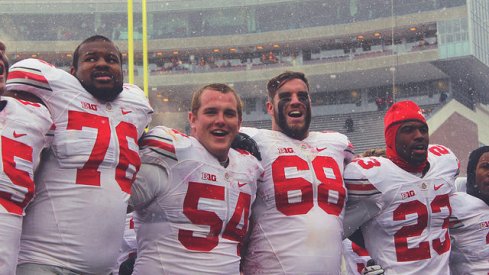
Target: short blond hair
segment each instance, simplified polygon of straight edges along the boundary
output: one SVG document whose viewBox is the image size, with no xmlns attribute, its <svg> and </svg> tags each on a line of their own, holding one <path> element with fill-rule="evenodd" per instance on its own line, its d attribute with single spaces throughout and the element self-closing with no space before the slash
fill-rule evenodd
<svg viewBox="0 0 489 275">
<path fill-rule="evenodd" d="M 201 97 L 203 93 L 206 89 L 211 90 L 217 91 L 224 94 L 228 93 L 232 93 L 234 96 L 237 102 L 237 106 L 238 118 L 241 119 L 242 117 L 243 104 L 242 101 L 237 93 L 234 89 L 227 85 L 222 83 L 214 83 L 203 86 L 200 89 L 193 93 L 191 103 L 191 112 L 196 116 L 198 111 L 201 106 Z"/>
</svg>

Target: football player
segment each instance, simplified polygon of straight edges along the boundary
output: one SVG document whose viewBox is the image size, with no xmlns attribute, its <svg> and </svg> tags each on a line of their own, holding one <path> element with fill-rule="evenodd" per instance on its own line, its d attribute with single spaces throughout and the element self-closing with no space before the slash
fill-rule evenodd
<svg viewBox="0 0 489 275">
<path fill-rule="evenodd" d="M 384 119 L 387 158 L 379 157 L 360 158 L 347 165 L 345 172 L 345 180 L 348 191 L 348 200 L 344 225 L 346 237 L 361 226 L 366 248 L 372 258 L 378 262 L 388 274 L 445 274 L 449 273 L 448 260 L 450 252 L 450 240 L 448 231 L 449 219 L 452 210 L 448 196 L 454 192 L 454 182 L 458 173 L 459 163 L 453 152 L 441 145 L 429 145 L 428 126 L 420 108 L 413 101 L 402 101 L 394 104 L 387 112 Z"/>
<path fill-rule="evenodd" d="M 247 152 L 230 149 L 231 144 L 238 132 L 242 119 L 242 104 L 236 92 L 227 85 L 217 83 L 204 86 L 193 95 L 189 117 L 191 136 L 187 136 L 175 130 L 160 126 L 154 128 L 147 133 L 141 143 L 142 168 L 133 187 L 131 204 L 136 211 L 134 216 L 138 247 L 134 274 L 239 274 L 241 244 L 247 232 L 250 209 L 256 195 L 257 179 L 263 170 L 257 159 Z"/>
<path fill-rule="evenodd" d="M 137 142 L 151 118 L 152 110 L 142 90 L 135 86 L 123 83 L 122 62 L 121 52 L 108 38 L 96 35 L 83 41 L 74 51 L 71 74 L 56 68 L 52 65 L 37 59 L 25 59 L 13 65 L 7 81 L 7 90 L 12 96 L 36 98 L 46 105 L 54 122 L 52 144 L 46 153 L 36 174 L 36 198 L 27 209 L 22 232 L 17 274 L 56 274 L 60 273 L 89 274 L 108 274 L 116 263 L 124 230 L 126 210 L 132 183 L 140 166 Z"/>
<path fill-rule="evenodd" d="M 311 117 L 311 106 L 308 81 L 303 73 L 287 71 L 275 77 L 268 82 L 268 95 L 267 110 L 272 120 L 272 130 L 255 129 L 242 127 L 242 131 L 255 140 L 258 145 L 265 171 L 258 188 L 257 199 L 252 210 L 252 224 L 247 251 L 243 264 L 245 274 L 339 274 L 341 265 L 342 237 L 342 223 L 346 194 L 342 176 L 345 163 L 349 162 L 353 156 L 351 144 L 346 136 L 335 132 L 309 132 Z"/>
<path fill-rule="evenodd" d="M 453 212 L 450 224 L 450 233 L 452 240 L 452 252 L 450 256 L 450 267 L 452 274 L 466 274 L 487 275 L 489 271 L 489 146 L 484 146 L 475 150 L 470 154 L 467 169 L 467 181 L 466 185 L 467 193 L 459 192 L 450 197 Z"/>
<path fill-rule="evenodd" d="M 0 151 L 1 155 L 0 170 L 0 244 L 0 274 L 5 275 L 15 274 L 19 249 L 23 218 L 26 207 L 34 195 L 34 172 L 39 163 L 41 150 L 49 143 L 46 135 L 52 124 L 51 118 L 47 109 L 40 104 L 16 99 L 9 97 L 0 97 Z M 3 92 L 4 85 L 8 75 L 8 60 L 6 56 L 4 44 L 0 41 L 0 96 Z"/>
</svg>

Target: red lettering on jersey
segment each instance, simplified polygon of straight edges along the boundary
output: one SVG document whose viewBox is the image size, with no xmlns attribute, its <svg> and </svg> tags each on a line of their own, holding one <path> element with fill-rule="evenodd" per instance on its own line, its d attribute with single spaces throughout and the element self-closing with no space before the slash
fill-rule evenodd
<svg viewBox="0 0 489 275">
<path fill-rule="evenodd" d="M 343 184 L 342 175 L 337 163 L 333 158 L 325 156 L 317 156 L 312 162 L 312 168 L 307 161 L 295 155 L 290 156 L 279 156 L 272 164 L 272 173 L 275 190 L 275 197 L 277 210 L 288 216 L 299 215 L 308 213 L 315 203 L 314 196 L 313 184 L 305 178 L 299 177 L 287 178 L 285 170 L 288 168 L 294 168 L 298 171 L 308 171 L 313 170 L 320 183 L 317 187 L 317 203 L 319 207 L 327 213 L 331 215 L 339 216 L 343 209 L 346 195 L 346 190 Z M 300 193 L 300 201 L 294 202 L 289 202 L 289 196 L 292 191 Z M 333 174 L 327 175 L 324 168 L 329 168 Z"/>
<path fill-rule="evenodd" d="M 294 152 L 293 148 L 278 148 L 279 154 L 289 154 L 294 153 Z"/>
<path fill-rule="evenodd" d="M 85 109 L 94 110 L 92 111 L 97 111 L 97 106 L 96 104 L 92 104 L 85 102 L 81 102 L 81 107 Z"/>
<path fill-rule="evenodd" d="M 405 192 L 401 193 L 401 198 L 404 199 L 405 199 L 415 196 L 415 191 L 413 190 L 412 190 Z"/>
<path fill-rule="evenodd" d="M 449 153 L 449 150 L 445 147 L 440 145 L 436 145 L 429 148 L 429 151 L 435 155 L 438 156 L 444 155 Z"/>
<path fill-rule="evenodd" d="M 431 258 L 430 246 L 440 255 L 449 251 L 450 249 L 450 239 L 448 231 L 449 221 L 449 217 L 452 212 L 447 193 L 444 195 L 437 195 L 430 204 L 431 212 L 431 216 L 441 213 L 442 208 L 448 208 L 448 215 L 444 217 L 443 223 L 441 227 L 445 232 L 444 241 L 439 238 L 432 240 L 430 245 L 430 240 L 421 241 L 417 243 L 417 246 L 412 244 L 408 247 L 408 239 L 421 236 L 423 232 L 429 225 L 429 210 L 427 206 L 420 201 L 416 200 L 401 203 L 393 213 L 393 221 L 404 221 L 409 214 L 417 214 L 417 224 L 405 225 L 394 234 L 394 238 L 397 260 L 399 262 L 404 262 L 417 261 Z"/>
<path fill-rule="evenodd" d="M 224 222 L 214 211 L 199 209 L 199 200 L 202 198 L 219 201 L 225 201 L 225 189 L 223 186 L 211 185 L 203 183 L 193 182 L 189 182 L 187 191 L 183 205 L 183 214 L 195 225 L 204 225 L 209 227 L 209 233 L 203 236 L 194 234 L 194 231 L 186 229 L 179 229 L 178 236 L 180 243 L 186 248 L 190 250 L 207 252 L 212 250 L 218 245 Z M 251 195 L 240 192 L 237 201 L 234 212 L 222 233 L 222 238 L 238 242 L 237 247 L 239 248 L 248 230 L 248 224 L 251 201 Z M 243 220 L 243 225 L 239 224 Z M 236 252 L 239 254 L 239 250 Z"/>
<path fill-rule="evenodd" d="M 203 172 L 202 174 L 202 178 L 203 180 L 214 181 L 214 182 L 218 180 L 217 179 L 216 175 L 208 173 Z"/>
<path fill-rule="evenodd" d="M 372 168 L 375 167 L 381 166 L 381 164 L 378 160 L 374 159 L 356 159 L 352 161 L 355 162 L 357 162 L 362 168 L 367 170 Z"/>
<path fill-rule="evenodd" d="M 2 162 L 4 173 L 17 188 L 25 189 L 25 196 L 23 199 L 18 197 L 14 199 L 11 193 L 0 191 L 0 204 L 10 213 L 21 215 L 24 209 L 33 196 L 34 190 L 34 183 L 29 172 L 18 169 L 20 165 L 15 161 L 19 159 L 29 162 L 29 170 L 33 170 L 32 164 L 33 158 L 33 149 L 29 146 L 12 139 L 2 136 L 0 144 L 1 144 Z"/>
</svg>

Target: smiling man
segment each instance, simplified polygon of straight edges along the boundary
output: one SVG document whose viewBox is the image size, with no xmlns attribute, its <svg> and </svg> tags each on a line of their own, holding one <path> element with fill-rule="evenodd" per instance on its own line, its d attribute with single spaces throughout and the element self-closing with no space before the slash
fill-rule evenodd
<svg viewBox="0 0 489 275">
<path fill-rule="evenodd" d="M 342 176 L 345 163 L 349 162 L 353 155 L 351 145 L 347 137 L 339 133 L 333 132 L 322 133 L 308 131 L 311 120 L 311 106 L 308 81 L 303 73 L 286 71 L 270 80 L 267 87 L 269 95 L 267 105 L 268 114 L 272 117 L 272 130 L 255 129 L 242 127 L 242 131 L 255 140 L 259 147 L 265 172 L 258 185 L 257 199 L 252 212 L 252 226 L 247 253 L 244 259 L 244 274 L 340 274 L 342 242 L 342 223 L 346 193 Z"/>
<path fill-rule="evenodd" d="M 54 122 L 50 132 L 52 146 L 45 152 L 35 176 L 36 189 L 35 198 L 26 211 L 22 233 L 17 274 L 109 274 L 116 262 L 123 234 L 127 206 L 132 184 L 141 165 L 138 153 L 138 140 L 151 118 L 152 110 L 143 92 L 136 86 L 123 84 L 122 57 L 118 48 L 104 36 L 93 36 L 82 42 L 74 51 L 71 74 L 40 60 L 28 59 L 18 62 L 11 67 L 7 83 L 7 90 L 11 96 L 35 98 L 45 104 Z"/>
<path fill-rule="evenodd" d="M 154 128 L 147 133 L 141 142 L 142 168 L 133 187 L 133 194 L 130 201 L 136 211 L 134 216 L 138 247 L 138 254 L 133 274 L 239 274 L 240 256 L 239 252 L 243 239 L 247 232 L 250 209 L 256 195 L 257 179 L 263 170 L 258 161 L 247 152 L 230 149 L 231 144 L 238 132 L 242 119 L 242 104 L 236 92 L 227 85 L 217 83 L 204 86 L 193 94 L 189 119 L 191 130 L 191 137 L 184 135 L 175 130 L 160 126 Z"/>
<path fill-rule="evenodd" d="M 441 145 L 429 145 L 428 126 L 420 108 L 413 101 L 402 101 L 394 104 L 387 112 L 384 119 L 387 158 L 381 157 L 370 157 L 356 159 L 346 167 L 344 175 L 348 193 L 348 200 L 344 225 L 346 237 L 361 227 L 367 250 L 371 257 L 384 268 L 386 274 L 449 274 L 448 260 L 450 253 L 450 239 L 448 231 L 449 220 L 452 210 L 448 196 L 455 191 L 455 178 L 458 174 L 459 166 L 458 160 L 450 150 Z"/>
</svg>

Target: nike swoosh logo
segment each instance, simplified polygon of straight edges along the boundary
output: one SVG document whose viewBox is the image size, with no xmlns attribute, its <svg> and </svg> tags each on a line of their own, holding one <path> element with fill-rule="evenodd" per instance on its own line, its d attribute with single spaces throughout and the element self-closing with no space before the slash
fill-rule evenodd
<svg viewBox="0 0 489 275">
<path fill-rule="evenodd" d="M 320 148 L 316 147 L 316 149 L 319 153 L 320 152 L 324 150 L 328 148 L 326 147 Z"/>
<path fill-rule="evenodd" d="M 434 185 L 434 189 L 435 191 L 441 188 L 444 184 L 439 184 L 441 185 L 436 186 L 438 185 Z"/>
<path fill-rule="evenodd" d="M 238 180 L 238 187 L 242 187 L 246 185 L 248 183 L 240 183 Z"/>
<path fill-rule="evenodd" d="M 21 134 L 19 134 L 14 131 L 13 134 L 14 138 L 19 138 L 23 136 L 27 136 L 26 135 L 25 133 Z"/>
<path fill-rule="evenodd" d="M 133 112 L 129 110 L 127 111 L 125 111 L 122 107 L 121 110 L 121 111 L 123 115 L 125 115 L 131 113 Z"/>
</svg>

